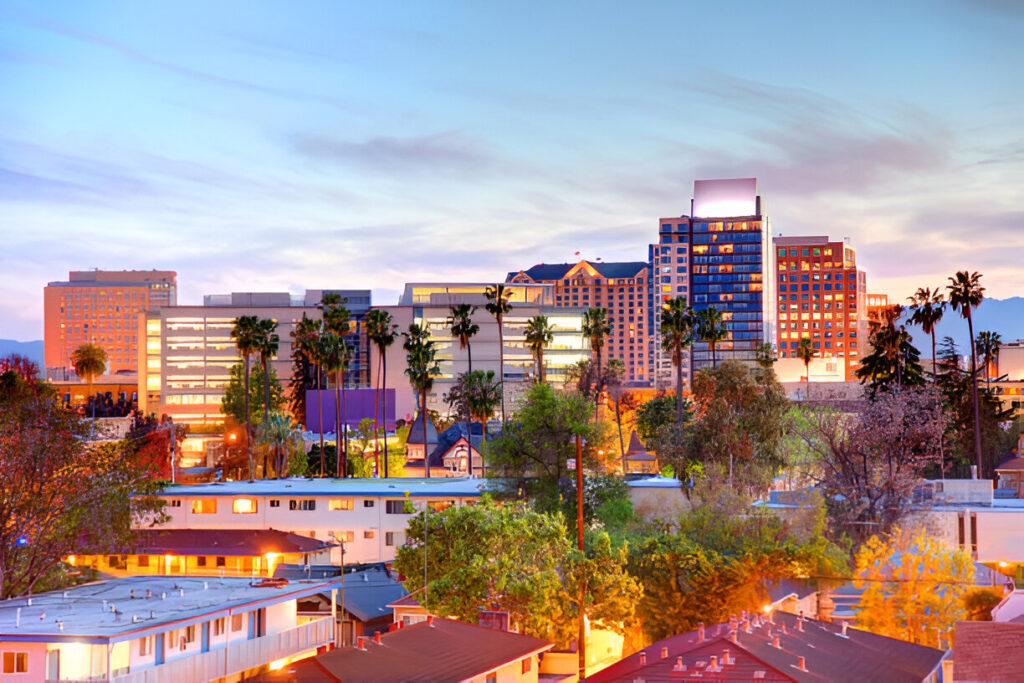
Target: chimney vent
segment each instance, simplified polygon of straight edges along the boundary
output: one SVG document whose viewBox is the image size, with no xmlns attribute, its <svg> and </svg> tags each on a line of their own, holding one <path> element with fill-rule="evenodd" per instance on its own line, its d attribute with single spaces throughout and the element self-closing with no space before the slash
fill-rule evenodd
<svg viewBox="0 0 1024 683">
<path fill-rule="evenodd" d="M 146 588 L 145 595 L 146 599 L 150 599 L 152 597 L 152 593 L 151 589 Z"/>
<path fill-rule="evenodd" d="M 802 617 L 798 618 L 796 623 L 797 625 L 797 630 L 801 632 L 805 631 L 804 630 L 804 621 Z"/>
<path fill-rule="evenodd" d="M 668 648 L 666 647 L 662 647 L 661 650 L 661 658 L 664 659 L 668 658 Z"/>
<path fill-rule="evenodd" d="M 734 644 L 738 644 L 738 631 L 734 629 L 730 631 L 730 639 Z"/>
<path fill-rule="evenodd" d="M 848 623 L 844 621 L 841 625 L 841 636 L 844 637 L 848 637 L 847 633 Z"/>
<path fill-rule="evenodd" d="M 373 638 L 373 642 L 377 644 L 381 644 L 381 634 L 379 631 L 374 634 Z"/>
<path fill-rule="evenodd" d="M 724 649 L 722 657 L 722 665 L 725 666 L 732 664 L 730 649 Z"/>
<path fill-rule="evenodd" d="M 807 671 L 805 658 L 804 656 L 800 656 L 799 658 L 798 656 L 798 668 L 802 671 Z"/>
<path fill-rule="evenodd" d="M 640 666 L 646 666 L 646 652 L 642 650 L 639 654 L 639 658 Z"/>
<path fill-rule="evenodd" d="M 427 623 L 429 627 L 433 628 L 434 626 L 434 615 L 428 615 L 427 618 Z"/>
<path fill-rule="evenodd" d="M 698 642 L 704 641 L 705 637 L 705 626 L 703 622 L 699 622 L 697 633 L 697 638 Z"/>
<path fill-rule="evenodd" d="M 687 667 L 683 660 L 682 656 L 678 656 L 676 660 L 676 664 L 673 668 L 673 671 L 686 671 Z"/>
<path fill-rule="evenodd" d="M 716 672 L 720 671 L 718 664 L 718 659 L 717 655 L 711 655 L 710 659 L 710 663 L 708 667 L 707 666 L 707 671 L 712 672 Z"/>
<path fill-rule="evenodd" d="M 364 651 L 366 650 L 365 636 L 358 636 L 357 641 L 357 649 Z"/>
<path fill-rule="evenodd" d="M 773 638 L 772 642 L 772 646 L 776 648 L 777 649 L 781 649 L 780 638 L 779 634 L 777 633 L 776 633 Z"/>
</svg>

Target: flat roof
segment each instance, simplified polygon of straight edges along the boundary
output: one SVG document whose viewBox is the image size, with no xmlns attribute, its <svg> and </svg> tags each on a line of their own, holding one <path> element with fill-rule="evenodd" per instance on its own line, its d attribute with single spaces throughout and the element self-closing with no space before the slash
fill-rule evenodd
<svg viewBox="0 0 1024 683">
<path fill-rule="evenodd" d="M 79 585 L 63 591 L 52 591 L 25 598 L 10 599 L 0 603 L 0 641 L 109 643 L 133 639 L 223 616 L 242 608 L 250 609 L 329 591 L 340 586 L 340 578 L 291 582 L 284 587 L 254 587 L 248 578 L 229 577 L 139 576 Z M 148 588 L 151 597 L 145 597 Z"/>
<path fill-rule="evenodd" d="M 348 478 L 344 479 L 328 478 L 309 479 L 302 477 L 293 478 L 220 482 L 189 485 L 174 485 L 165 487 L 162 497 L 193 496 L 324 496 L 411 497 L 415 498 L 468 497 L 479 497 L 489 484 L 487 479 L 462 477 L 365 479 Z"/>
</svg>

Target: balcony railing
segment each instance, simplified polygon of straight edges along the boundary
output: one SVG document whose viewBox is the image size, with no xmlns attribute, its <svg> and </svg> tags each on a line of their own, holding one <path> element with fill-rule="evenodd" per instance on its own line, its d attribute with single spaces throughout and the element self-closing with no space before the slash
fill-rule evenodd
<svg viewBox="0 0 1024 683">
<path fill-rule="evenodd" d="M 331 619 L 320 619 L 287 630 L 248 640 L 231 642 L 228 646 L 170 661 L 160 665 L 143 669 L 109 679 L 114 683 L 178 683 L 182 681 L 206 681 L 228 676 L 326 645 L 334 641 Z"/>
</svg>

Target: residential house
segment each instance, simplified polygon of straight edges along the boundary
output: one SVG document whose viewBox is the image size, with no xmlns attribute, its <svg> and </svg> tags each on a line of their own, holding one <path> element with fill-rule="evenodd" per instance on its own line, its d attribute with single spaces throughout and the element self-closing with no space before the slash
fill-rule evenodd
<svg viewBox="0 0 1024 683">
<path fill-rule="evenodd" d="M 295 583 L 267 581 L 256 583 L 244 578 L 204 578 L 144 576 L 91 583 L 0 603 L 0 660 L 4 680 L 45 681 L 106 681 L 114 683 L 175 683 L 179 681 L 237 680 L 271 665 L 278 666 L 327 648 L 334 642 L 334 629 L 330 617 L 299 622 L 297 605 L 300 600 L 314 594 L 335 595 L 340 582 L 332 580 Z"/>
<path fill-rule="evenodd" d="M 473 466 L 473 476 L 481 478 L 484 474 L 484 460 L 480 449 L 483 437 L 481 423 L 470 423 L 471 436 L 467 431 L 467 424 L 458 421 L 436 437 L 437 441 L 429 453 L 429 460 L 432 477 L 465 477 L 468 473 L 468 461 L 472 456 Z M 422 456 L 418 459 L 407 459 L 405 469 L 409 476 L 423 476 L 425 470 Z M 423 449 L 419 443 L 411 447 L 406 446 L 409 451 L 418 448 L 421 454 Z"/>
</svg>

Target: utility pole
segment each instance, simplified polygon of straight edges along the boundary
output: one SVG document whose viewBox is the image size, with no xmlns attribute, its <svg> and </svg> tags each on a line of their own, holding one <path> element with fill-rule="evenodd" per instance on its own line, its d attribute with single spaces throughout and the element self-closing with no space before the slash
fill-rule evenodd
<svg viewBox="0 0 1024 683">
<path fill-rule="evenodd" d="M 175 426 L 172 418 L 168 418 L 169 430 L 169 453 L 171 469 L 171 477 L 172 485 L 176 483 L 176 472 L 175 453 L 176 449 Z"/>
<path fill-rule="evenodd" d="M 577 516 L 578 548 L 582 556 L 584 550 L 583 533 L 583 481 L 582 448 L 581 437 L 577 434 L 575 439 L 576 451 Z M 585 589 L 581 582 L 580 590 L 578 618 L 578 637 L 577 641 L 578 657 L 578 680 L 583 681 L 586 675 L 585 617 L 584 611 L 585 605 Z"/>
</svg>

